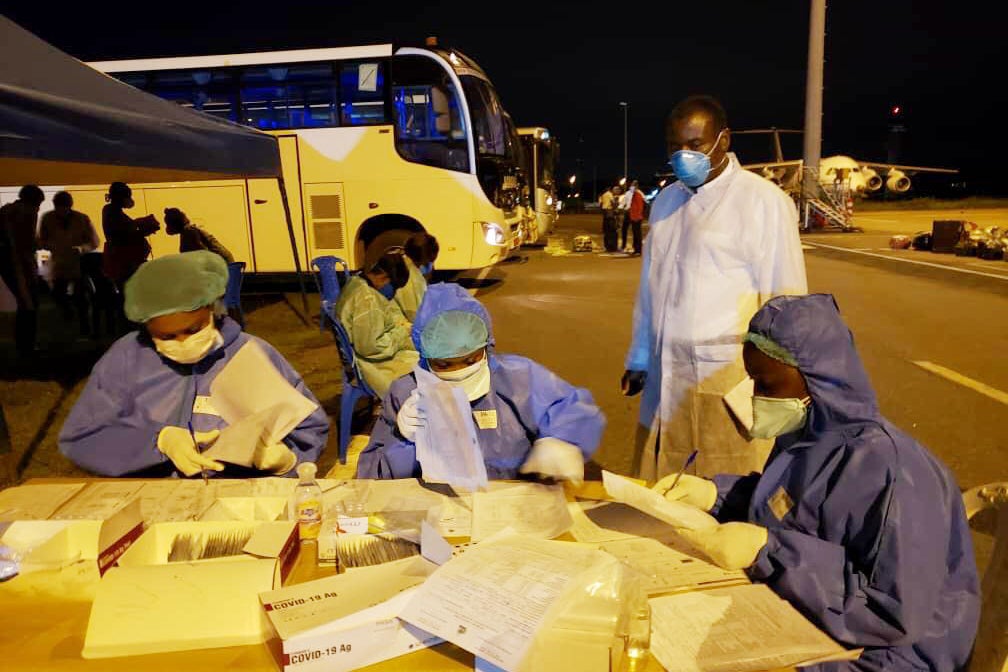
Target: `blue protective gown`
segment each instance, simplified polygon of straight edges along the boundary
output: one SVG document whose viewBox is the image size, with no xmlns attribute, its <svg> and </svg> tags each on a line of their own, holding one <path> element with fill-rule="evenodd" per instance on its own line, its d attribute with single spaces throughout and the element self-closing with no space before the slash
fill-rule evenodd
<svg viewBox="0 0 1008 672">
<path fill-rule="evenodd" d="M 572 386 L 538 363 L 520 356 L 490 354 L 490 393 L 470 403 L 474 411 L 496 411 L 497 427 L 484 429 L 477 426 L 476 431 L 490 480 L 515 478 L 534 441 L 546 437 L 556 438 L 578 446 L 587 460 L 598 446 L 606 422 L 588 390 Z M 411 373 L 394 381 L 383 402 L 381 416 L 376 422 L 369 444 L 359 457 L 357 478 L 405 478 L 423 476 L 415 456 L 415 444 L 402 438 L 397 428 L 396 417 L 401 406 L 416 387 L 415 376 Z M 464 310 L 476 314 L 486 323 L 490 339 L 488 352 L 492 353 L 493 339 L 490 319 L 485 307 L 456 284 L 436 284 L 429 287 L 418 311 L 412 332 L 414 342 L 420 351 L 420 335 L 428 322 L 439 313 L 450 310 Z M 427 368 L 426 360 L 421 359 L 421 365 Z"/>
<path fill-rule="evenodd" d="M 821 294 L 804 297 L 777 297 L 755 314 L 749 330 L 769 337 L 795 356 L 813 399 L 806 428 L 778 438 L 762 475 L 714 477 L 720 496 L 713 512 L 721 521 L 744 520 L 769 528 L 768 542 L 748 572 L 751 578 L 765 583 L 845 647 L 866 649 L 859 661 L 804 668 L 810 670 L 959 670 L 966 664 L 976 632 L 980 606 L 977 571 L 961 494 L 948 470 L 933 454 L 881 417 L 874 392 L 832 296 Z"/>
<path fill-rule="evenodd" d="M 193 365 L 178 364 L 162 357 L 144 332 L 132 332 L 117 340 L 96 364 L 84 389 L 68 417 L 59 435 L 60 452 L 81 467 L 102 476 L 167 475 L 175 473 L 174 464 L 156 448 L 158 433 L 167 425 L 186 427 L 191 420 L 194 431 L 208 431 L 228 426 L 207 402 L 211 382 L 241 347 L 251 340 L 258 344 L 283 376 L 307 398 L 317 401 L 300 376 L 277 350 L 261 339 L 243 332 L 235 321 L 225 317 L 218 321 L 224 344 Z M 284 442 L 297 456 L 298 461 L 316 461 L 326 444 L 329 420 L 320 406 L 285 437 Z M 225 475 L 251 475 L 229 465 Z"/>
</svg>

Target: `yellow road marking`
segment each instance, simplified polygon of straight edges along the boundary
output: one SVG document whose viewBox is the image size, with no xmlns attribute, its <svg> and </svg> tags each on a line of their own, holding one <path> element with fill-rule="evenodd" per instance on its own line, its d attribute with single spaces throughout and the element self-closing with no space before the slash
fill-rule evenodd
<svg viewBox="0 0 1008 672">
<path fill-rule="evenodd" d="M 928 361 L 913 361 L 914 364 L 926 370 L 946 379 L 973 390 L 977 392 L 1002 403 L 1008 406 L 1008 393 L 997 389 L 986 384 L 963 375 L 945 367 L 938 365 Z"/>
<path fill-rule="evenodd" d="M 821 248 L 833 250 L 905 263 L 936 268 L 954 272 L 969 274 L 994 278 L 1002 280 L 1008 280 L 1008 275 L 983 272 L 959 267 L 942 264 L 909 259 L 900 258 L 892 255 L 887 255 L 871 252 L 859 251 L 859 249 L 824 244 L 820 243 L 811 244 L 812 249 Z"/>
</svg>

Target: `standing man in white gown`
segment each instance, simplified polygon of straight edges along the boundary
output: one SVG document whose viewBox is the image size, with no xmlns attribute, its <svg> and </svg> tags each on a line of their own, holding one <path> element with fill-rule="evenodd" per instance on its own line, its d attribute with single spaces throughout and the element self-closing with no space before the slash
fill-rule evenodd
<svg viewBox="0 0 1008 672">
<path fill-rule="evenodd" d="M 805 294 L 807 289 L 804 261 L 798 231 L 798 215 L 792 200 L 775 184 L 742 168 L 729 149 L 730 135 L 724 108 L 710 96 L 691 96 L 680 102 L 668 116 L 666 134 L 670 162 L 678 180 L 663 190 L 653 203 L 633 321 L 633 334 L 622 382 L 624 394 L 631 396 L 643 391 L 634 461 L 639 477 L 654 481 L 681 468 L 693 449 L 700 450 L 692 468 L 702 477 L 724 472 L 745 473 L 762 470 L 772 443 L 753 439 L 729 411 L 722 397 L 746 378 L 742 357 L 742 338 L 753 315 L 768 299 L 781 294 Z"/>
</svg>

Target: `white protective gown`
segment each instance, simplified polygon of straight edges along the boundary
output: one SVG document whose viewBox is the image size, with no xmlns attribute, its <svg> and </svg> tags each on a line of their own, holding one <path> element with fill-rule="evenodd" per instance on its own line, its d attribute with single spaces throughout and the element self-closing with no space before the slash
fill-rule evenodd
<svg viewBox="0 0 1008 672">
<path fill-rule="evenodd" d="M 773 443 L 751 439 L 729 412 L 722 397 L 746 377 L 742 359 L 742 338 L 755 311 L 774 295 L 807 293 L 803 254 L 798 233 L 798 216 L 793 201 L 775 184 L 742 168 L 732 153 L 724 173 L 695 191 L 677 182 L 662 190 L 653 204 L 634 315 L 632 343 L 625 362 L 628 370 L 648 371 L 640 406 L 640 422 L 633 461 L 640 477 L 651 481 L 679 470 L 692 449 L 700 449 L 692 471 L 703 476 L 761 471 Z"/>
</svg>

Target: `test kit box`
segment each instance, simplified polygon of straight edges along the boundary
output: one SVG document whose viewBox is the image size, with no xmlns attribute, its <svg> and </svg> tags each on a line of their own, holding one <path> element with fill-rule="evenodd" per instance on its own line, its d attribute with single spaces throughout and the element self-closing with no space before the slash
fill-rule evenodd
<svg viewBox="0 0 1008 672">
<path fill-rule="evenodd" d="M 213 521 L 155 523 L 118 558 L 118 566 L 111 568 L 98 584 L 90 616 L 82 654 L 86 659 L 257 644 L 268 640 L 270 629 L 257 596 L 280 585 L 295 561 L 298 537 L 296 522 Z M 202 542 L 221 535 L 250 535 L 238 554 L 215 558 L 168 562 L 172 546 L 180 535 Z"/>
<path fill-rule="evenodd" d="M 272 628 L 281 641 L 281 666 L 284 672 L 343 672 L 389 659 L 437 644 L 443 640 L 399 619 L 398 615 L 416 589 L 436 567 L 419 556 L 376 566 L 351 570 L 346 573 L 260 594 L 262 606 Z"/>
<path fill-rule="evenodd" d="M 295 562 L 298 543 L 297 525 L 296 521 L 200 521 L 155 523 L 117 560 L 120 567 L 132 567 L 168 564 L 168 559 L 174 540 L 181 535 L 189 535 L 195 538 L 208 538 L 214 535 L 236 533 L 252 533 L 242 548 L 242 554 L 189 562 L 193 565 L 245 562 L 255 560 L 272 560 L 275 565 L 274 587 L 281 585 Z"/>
</svg>

